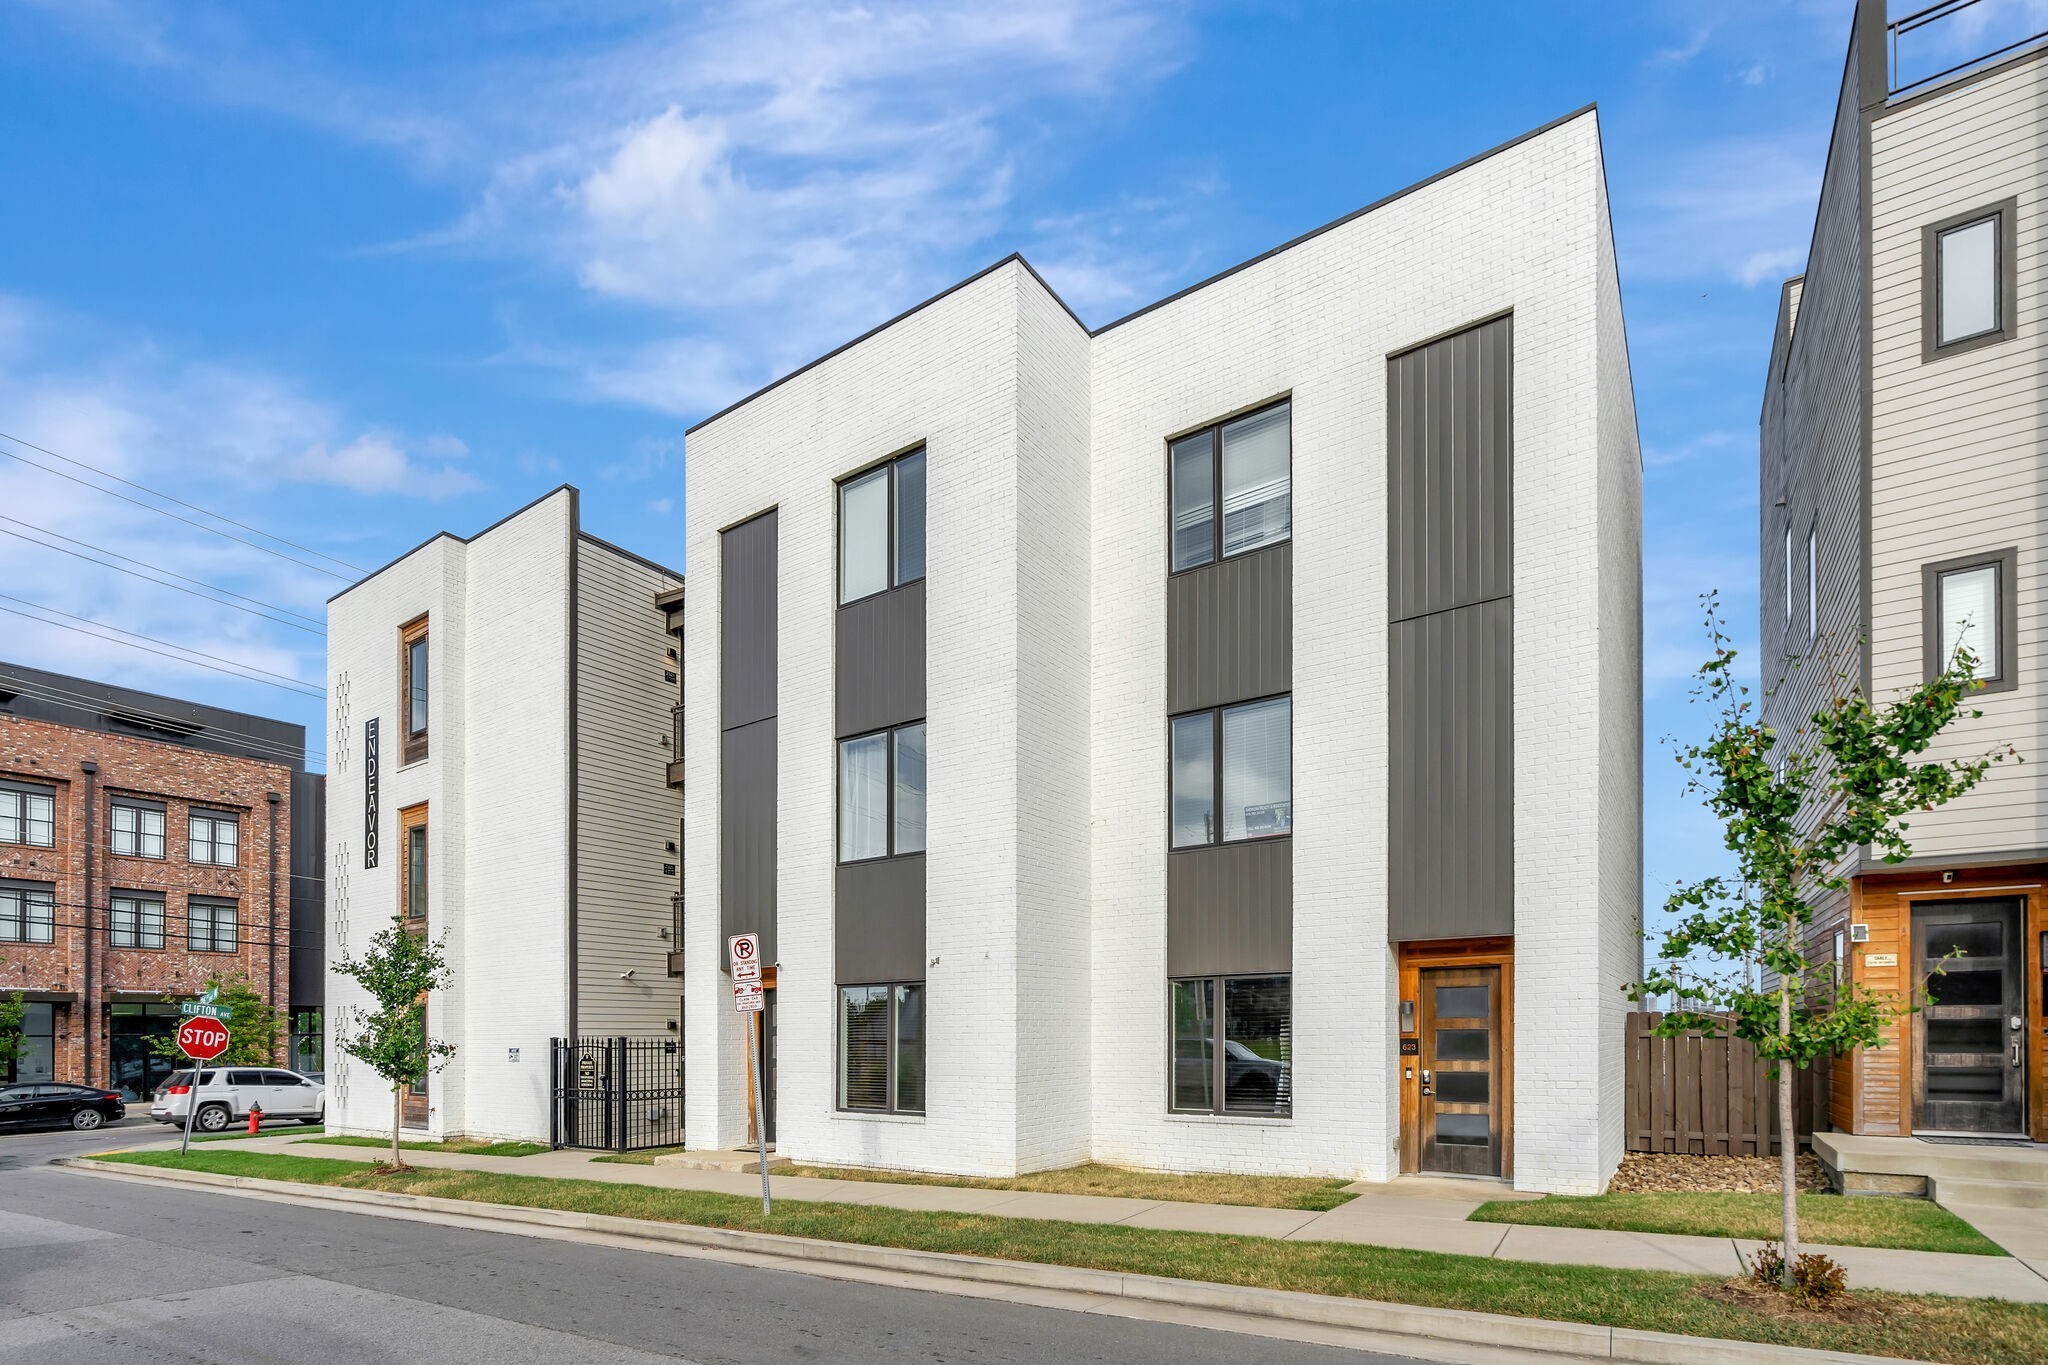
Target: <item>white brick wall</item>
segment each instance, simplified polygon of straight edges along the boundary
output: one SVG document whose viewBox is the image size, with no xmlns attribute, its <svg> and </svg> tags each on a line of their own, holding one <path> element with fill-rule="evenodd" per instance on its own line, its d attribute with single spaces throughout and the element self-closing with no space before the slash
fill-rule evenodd
<svg viewBox="0 0 2048 1365">
<path fill-rule="evenodd" d="M 1393 955 L 1387 943 L 1385 625 L 1385 366 L 1388 353 L 1512 308 L 1515 314 L 1517 1182 L 1531 1189 L 1597 1189 L 1620 1157 L 1620 987 L 1632 972 L 1640 839 L 1639 468 L 1595 120 L 1589 112 L 1089 339 L 1024 268 L 1009 262 L 703 427 L 689 438 L 689 550 L 697 581 L 687 628 L 690 1142 L 733 1144 L 745 1124 L 731 1011 L 717 965 L 717 530 L 773 505 L 781 508 L 779 1141 L 796 1158 L 992 1173 L 1093 1158 L 1152 1167 L 1391 1176 L 1398 1167 Z M 1278 1122 L 1165 1113 L 1165 436 L 1289 393 L 1294 398 L 1295 1114 Z M 833 478 L 921 440 L 929 446 L 929 1116 L 893 1122 L 834 1114 L 831 955 Z"/>
</svg>

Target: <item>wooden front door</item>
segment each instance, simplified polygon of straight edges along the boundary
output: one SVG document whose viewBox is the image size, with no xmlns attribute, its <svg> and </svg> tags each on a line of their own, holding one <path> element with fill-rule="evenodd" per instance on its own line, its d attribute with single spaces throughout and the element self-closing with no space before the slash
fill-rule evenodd
<svg viewBox="0 0 2048 1365">
<path fill-rule="evenodd" d="M 1914 978 L 1923 982 L 1931 1002 L 1913 1016 L 1915 1052 L 1913 1124 L 1915 1131 L 2019 1134 L 2026 1130 L 2026 973 L 2020 902 L 2009 900 L 1918 903 L 1912 907 Z"/>
<path fill-rule="evenodd" d="M 1500 1177 L 1502 1173 L 1503 1134 L 1501 1082 L 1504 1041 L 1499 967 L 1427 968 L 1419 972 L 1420 1087 L 1417 1111 L 1420 1171 Z"/>
</svg>

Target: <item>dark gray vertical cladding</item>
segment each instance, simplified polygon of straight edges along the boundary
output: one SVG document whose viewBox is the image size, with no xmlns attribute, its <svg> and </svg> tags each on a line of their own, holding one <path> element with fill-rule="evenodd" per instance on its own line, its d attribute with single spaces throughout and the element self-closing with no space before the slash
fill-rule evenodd
<svg viewBox="0 0 2048 1365">
<path fill-rule="evenodd" d="M 1292 965 L 1291 914 L 1291 838 L 1278 838 L 1173 852 L 1168 859 L 1168 975 L 1174 977 L 1226 974 L 1288 973 Z"/>
<path fill-rule="evenodd" d="M 1512 841 L 1512 600 L 1500 599 L 1398 622 L 1391 625 L 1389 936 L 1395 941 L 1503 934 L 1514 932 Z"/>
<path fill-rule="evenodd" d="M 777 663 L 777 513 L 771 511 L 724 532 L 721 538 L 721 938 L 744 931 L 760 934 L 763 960 L 776 963 Z"/>
<path fill-rule="evenodd" d="M 1389 560 L 1390 619 L 1399 620 L 1500 597 L 1511 593 L 1512 461 L 1512 319 L 1504 316 L 1396 356 L 1389 363 Z"/>
<path fill-rule="evenodd" d="M 724 532 L 721 543 L 721 726 L 727 730 L 777 714 L 777 659 L 778 513 L 771 511 Z"/>
<path fill-rule="evenodd" d="M 925 857 L 914 855 L 839 866 L 836 875 L 835 966 L 837 981 L 848 984 L 923 980 L 925 975 Z"/>
<path fill-rule="evenodd" d="M 326 776 L 295 771 L 291 783 L 289 930 L 289 1005 L 293 1011 L 322 1008 L 324 1000 L 325 967 L 324 934 L 325 889 L 324 874 Z"/>
<path fill-rule="evenodd" d="M 854 735 L 923 718 L 926 713 L 926 631 L 925 582 L 921 580 L 844 606 L 837 613 L 835 665 L 836 733 L 841 736 Z"/>
<path fill-rule="evenodd" d="M 1512 515 L 1512 319 L 1502 316 L 1395 356 L 1388 363 L 1389 610 L 1389 935 L 1395 942 L 1513 933 Z"/>
<path fill-rule="evenodd" d="M 1168 706 L 1173 714 L 1292 691 L 1292 543 L 1288 542 L 1172 576 L 1168 581 L 1169 641 Z"/>
<path fill-rule="evenodd" d="M 722 939 L 738 932 L 759 933 L 764 961 L 775 963 L 776 859 L 776 756 L 777 718 L 772 717 L 723 732 L 721 739 L 722 771 L 720 829 Z"/>
</svg>

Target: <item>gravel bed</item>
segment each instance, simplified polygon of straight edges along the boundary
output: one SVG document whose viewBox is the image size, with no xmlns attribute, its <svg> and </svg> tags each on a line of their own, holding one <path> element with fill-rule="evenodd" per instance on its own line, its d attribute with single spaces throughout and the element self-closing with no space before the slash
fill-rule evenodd
<svg viewBox="0 0 2048 1365">
<path fill-rule="evenodd" d="M 1780 1158 L 1628 1153 L 1609 1187 L 1610 1192 L 1703 1192 L 1780 1193 Z M 1797 1159 L 1797 1179 L 1800 1192 L 1826 1192 L 1830 1187 L 1819 1159 L 1810 1153 L 1801 1153 Z"/>
</svg>

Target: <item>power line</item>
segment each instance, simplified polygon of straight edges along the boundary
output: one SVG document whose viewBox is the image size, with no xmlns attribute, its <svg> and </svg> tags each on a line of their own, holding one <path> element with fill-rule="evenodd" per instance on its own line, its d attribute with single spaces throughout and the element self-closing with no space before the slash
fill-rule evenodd
<svg viewBox="0 0 2048 1365">
<path fill-rule="evenodd" d="M 324 691 L 297 679 L 259 669 L 196 651 L 188 651 L 201 657 L 192 658 L 163 649 L 151 648 L 146 645 L 96 634 L 78 625 L 70 625 L 63 621 L 53 621 L 13 608 L 0 606 L 0 612 L 5 612 L 50 626 L 70 630 L 104 642 L 122 645 L 195 666 L 205 668 L 247 681 L 275 687 L 302 695 L 317 698 L 325 697 Z M 170 644 L 151 637 L 125 631 L 80 617 L 72 616 L 68 613 L 54 612 L 58 615 L 69 616 L 71 620 L 78 621 L 142 640 L 150 640 L 157 644 Z M 232 671 L 238 668 L 250 669 L 257 673 L 266 673 L 269 677 L 254 677 L 247 673 Z M 20 601 L 24 600 L 0 594 L 5 600 Z M 216 659 L 216 663 L 204 663 L 200 659 Z M 182 646 L 171 645 L 169 649 L 184 649 Z M 38 608 L 42 610 L 55 612 L 53 608 Z M 270 678 L 284 679 L 284 681 L 269 681 Z M 26 603 L 32 607 L 38 604 Z"/>
<path fill-rule="evenodd" d="M 273 556 L 280 559 L 345 582 L 351 581 L 350 576 L 307 561 L 140 500 L 31 460 L 12 451 L 0 447 L 0 454 L 29 466 L 68 480 L 81 486 Z"/>
<path fill-rule="evenodd" d="M 74 458 L 63 455 L 24 439 L 0 431 L 0 438 L 27 447 L 76 467 L 86 469 L 119 483 L 269 539 L 330 561 L 357 574 L 367 572 L 363 568 L 325 552 L 305 546 L 168 494 L 159 491 Z"/>
<path fill-rule="evenodd" d="M 48 684 L 17 677 L 13 680 L 20 685 L 19 694 L 55 706 L 97 716 L 103 716 L 109 708 L 103 700 Z M 295 748 L 286 743 L 207 723 L 203 728 L 207 734 L 222 736 L 243 742 L 247 747 L 264 755 L 287 759 L 317 757 L 324 763 L 324 751 L 306 747 Z M 165 722 L 181 728 L 193 724 L 190 720 L 136 706 L 119 706 L 112 709 Z M 0 680 L 5 680 L 8 675 L 0 673 Z"/>
<path fill-rule="evenodd" d="M 237 610 L 281 626 L 324 637 L 324 632 L 309 626 L 278 618 L 260 610 L 234 602 L 223 601 L 191 588 L 150 577 L 135 570 L 98 560 L 74 550 L 36 540 L 19 532 L 0 527 L 0 534 L 6 534 L 36 545 L 167 588 L 178 591 L 207 602 Z"/>
<path fill-rule="evenodd" d="M 0 521 L 6 521 L 71 544 L 164 574 L 169 577 L 293 617 L 317 627 L 324 626 L 321 619 L 277 604 L 247 596 L 176 572 L 155 564 L 68 536 L 47 527 L 0 514 Z"/>
</svg>

